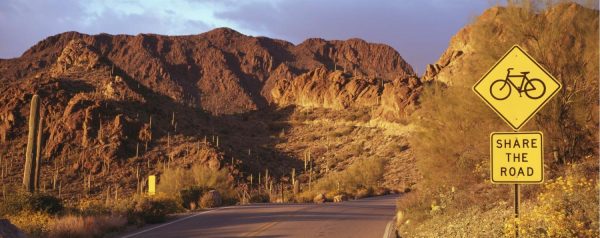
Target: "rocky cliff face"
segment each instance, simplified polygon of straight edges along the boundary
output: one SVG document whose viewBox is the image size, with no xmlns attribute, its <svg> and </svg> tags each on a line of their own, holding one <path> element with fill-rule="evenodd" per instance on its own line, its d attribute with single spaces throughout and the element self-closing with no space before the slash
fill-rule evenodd
<svg viewBox="0 0 600 238">
<path fill-rule="evenodd" d="M 25 147 L 26 127 L 30 97 L 36 92 L 41 96 L 43 119 L 47 126 L 44 130 L 45 158 L 59 159 L 48 161 L 47 165 L 56 167 L 56 161 L 63 161 L 59 170 L 65 181 L 81 179 L 80 174 L 112 174 L 105 179 L 124 184 L 130 183 L 132 172 L 126 169 L 110 170 L 111 164 L 124 168 L 146 164 L 149 170 L 155 170 L 176 158 L 187 158 L 173 163 L 190 163 L 197 161 L 216 167 L 230 166 L 233 174 L 237 174 L 240 166 L 234 167 L 239 154 L 246 154 L 247 148 L 237 148 L 249 140 L 237 141 L 227 148 L 220 147 L 218 135 L 237 133 L 240 139 L 244 133 L 255 137 L 255 130 L 269 131 L 274 126 L 259 122 L 252 128 L 244 125 L 242 132 L 230 132 L 231 128 L 240 125 L 257 114 L 289 107 L 363 111 L 369 116 L 390 121 L 400 120 L 414 109 L 422 86 L 412 69 L 395 50 L 386 45 L 368 43 L 359 39 L 343 41 L 328 41 L 321 39 L 309 39 L 297 46 L 285 41 L 259 37 L 250 37 L 225 27 L 201 34 L 187 36 L 135 35 L 88 35 L 75 32 L 67 32 L 47 38 L 29 49 L 20 58 L 0 60 L 0 133 L 2 156 L 19 160 Z M 246 162 L 245 169 L 268 167 L 281 167 L 282 159 L 266 165 L 253 161 Z M 279 158 L 283 157 L 272 148 L 262 150 L 265 157 Z M 18 181 L 19 162 L 13 170 L 13 182 Z M 52 177 L 56 171 L 46 171 L 45 177 Z"/>
<path fill-rule="evenodd" d="M 200 35 L 182 36 L 139 35 L 135 36 L 118 35 L 114 36 L 104 34 L 92 36 L 73 32 L 65 33 L 51 37 L 39 43 L 26 52 L 20 59 L 3 60 L 3 64 L 14 67 L 15 61 L 27 62 L 27 66 L 4 70 L 5 80 L 24 78 L 35 73 L 40 77 L 49 77 L 58 78 L 72 71 L 93 71 L 100 61 L 125 78 L 130 78 L 140 85 L 180 103 L 193 104 L 216 115 L 238 113 L 264 108 L 273 103 L 295 103 L 295 98 L 309 99 L 311 105 L 330 107 L 328 102 L 319 99 L 322 95 L 316 95 L 317 91 L 295 92 L 298 94 L 279 98 L 281 92 L 286 91 L 289 84 L 299 85 L 297 81 L 312 82 L 325 79 L 323 73 L 344 72 L 337 78 L 344 78 L 339 86 L 344 86 L 348 82 L 371 77 L 367 81 L 380 80 L 380 84 L 373 84 L 373 90 L 382 92 L 385 87 L 401 87 L 399 81 L 416 76 L 412 69 L 395 50 L 388 46 L 379 44 L 371 44 L 358 39 L 351 39 L 347 41 L 327 41 L 320 39 L 309 39 L 296 47 L 288 42 L 260 37 L 246 36 L 230 29 L 220 28 Z M 372 95 L 372 99 L 376 102 L 381 95 Z M 335 103 L 347 107 L 351 102 Z"/>
<path fill-rule="evenodd" d="M 594 43 L 582 35 L 587 33 L 575 27 L 579 24 L 589 24 L 588 16 L 593 10 L 574 3 L 560 4 L 540 13 L 530 16 L 531 22 L 527 25 L 521 25 L 519 29 L 514 29 L 506 26 L 518 25 L 520 23 L 506 23 L 511 20 L 507 7 L 494 7 L 485 11 L 470 24 L 460 30 L 450 41 L 448 47 L 436 63 L 427 65 L 425 74 L 421 77 L 424 82 L 433 80 L 451 85 L 462 83 L 466 79 L 460 77 L 465 72 L 472 72 L 476 68 L 486 69 L 493 65 L 481 65 L 483 59 L 490 55 L 501 56 L 512 44 L 519 43 L 530 50 L 530 54 L 535 53 L 546 54 L 550 51 L 560 49 L 542 49 L 538 47 L 553 39 L 560 38 L 562 42 L 560 50 L 568 50 L 579 56 L 583 57 L 588 61 L 597 61 L 598 52 L 585 49 L 593 48 Z M 548 39 L 527 39 L 528 35 L 523 35 L 523 32 L 532 31 L 541 29 L 547 30 Z M 506 45 L 502 52 L 492 47 L 479 47 L 485 42 L 494 42 L 495 46 Z M 566 27 L 559 29 L 551 29 L 558 23 Z M 589 74 L 585 78 L 593 78 L 596 74 Z M 588 64 L 589 72 L 598 72 L 589 68 L 592 64 Z"/>
</svg>

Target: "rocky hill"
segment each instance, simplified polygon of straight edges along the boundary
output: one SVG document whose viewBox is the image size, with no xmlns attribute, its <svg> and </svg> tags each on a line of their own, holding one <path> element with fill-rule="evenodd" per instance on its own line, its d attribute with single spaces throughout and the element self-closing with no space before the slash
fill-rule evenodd
<svg viewBox="0 0 600 238">
<path fill-rule="evenodd" d="M 455 77 L 464 71 L 470 72 L 480 63 L 482 58 L 491 55 L 496 55 L 504 53 L 500 47 L 493 47 L 481 48 L 490 38 L 498 45 L 509 45 L 519 43 L 523 46 L 529 46 L 530 54 L 543 54 L 551 49 L 542 48 L 556 38 L 549 38 L 552 36 L 561 39 L 558 52 L 569 50 L 575 55 L 584 58 L 584 61 L 591 62 L 597 61 L 598 52 L 587 50 L 597 44 L 591 39 L 594 35 L 595 23 L 591 22 L 589 28 L 582 29 L 581 23 L 588 21 L 588 16 L 595 11 L 574 3 L 564 3 L 530 16 L 532 22 L 536 22 L 537 26 L 507 27 L 517 25 L 508 18 L 510 14 L 508 9 L 504 7 L 493 7 L 485 11 L 472 22 L 454 35 L 450 41 L 448 47 L 436 63 L 427 65 L 425 73 L 422 77 L 423 81 L 435 80 L 449 84 L 461 83 L 466 78 Z M 545 32 L 546 38 L 536 39 L 527 39 L 523 32 L 534 34 L 541 30 Z M 594 73 L 593 64 L 587 64 L 586 72 Z M 584 78 L 593 78 L 598 74 L 587 74 Z M 539 62 L 546 66 L 557 62 Z M 537 61 L 545 60 L 542 56 L 537 56 Z M 559 29 L 554 28 L 557 26 L 566 26 Z M 537 43 L 537 48 L 533 45 Z"/>
<path fill-rule="evenodd" d="M 337 159 L 330 168 L 340 170 L 356 159 L 377 156 L 409 159 L 403 139 L 401 121 L 414 110 L 422 85 L 413 70 L 394 49 L 386 45 L 369 43 L 359 39 L 340 41 L 309 39 L 297 45 L 281 40 L 247 36 L 226 28 L 219 28 L 202 34 L 185 36 L 139 35 L 88 35 L 75 32 L 68 32 L 49 37 L 30 48 L 21 57 L 0 60 L 0 143 L 3 170 L 2 179 L 10 184 L 19 184 L 26 145 L 27 121 L 31 97 L 35 93 L 40 95 L 42 102 L 44 152 L 43 183 L 53 187 L 64 185 L 65 194 L 75 194 L 87 180 L 99 181 L 95 192 L 99 193 L 109 184 L 117 184 L 126 191 L 135 190 L 138 175 L 158 172 L 166 166 L 206 163 L 212 167 L 228 167 L 235 179 L 245 179 L 244 174 L 255 173 L 266 168 L 282 176 L 293 167 L 300 169 L 303 155 L 312 149 L 313 156 L 325 171 L 329 171 L 330 160 Z M 403 176 L 387 175 L 388 183 L 400 189 L 414 183 L 414 168 L 410 162 L 392 162 L 389 171 L 404 171 Z M 338 122 L 350 128 L 341 134 L 335 134 L 336 149 L 323 149 L 323 142 L 330 132 L 315 130 L 315 126 L 339 131 Z M 349 150 L 345 146 L 368 153 L 349 154 L 341 159 L 335 158 L 337 152 Z M 394 145 L 401 150 L 383 155 L 378 148 Z M 366 145 L 358 139 L 362 136 L 372 137 L 377 135 L 377 139 Z M 304 116 L 315 113 L 328 124 Z M 295 143 L 309 135 L 310 139 L 299 145 Z"/>
</svg>

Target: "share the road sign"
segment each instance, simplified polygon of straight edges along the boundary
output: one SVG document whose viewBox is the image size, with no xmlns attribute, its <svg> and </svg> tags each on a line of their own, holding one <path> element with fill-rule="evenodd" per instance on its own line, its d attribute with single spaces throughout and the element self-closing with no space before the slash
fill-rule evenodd
<svg viewBox="0 0 600 238">
<path fill-rule="evenodd" d="M 491 171 L 491 179 L 492 183 L 499 183 L 520 184 L 527 183 L 531 184 L 543 182 L 543 136 L 541 132 L 495 132 L 490 135 L 491 141 L 490 157 Z"/>
<path fill-rule="evenodd" d="M 515 130 L 518 130 L 554 96 L 562 86 L 559 82 L 530 56 L 518 46 L 514 45 L 473 87 L 473 90 L 502 118 Z"/>
<path fill-rule="evenodd" d="M 562 85 L 529 55 L 518 46 L 514 45 L 473 87 L 473 91 L 487 103 L 496 113 L 516 131 L 517 131 L 558 92 Z M 543 183 L 543 136 L 541 132 L 493 132 L 490 137 L 490 171 L 492 183 L 508 183 L 512 184 Z M 518 185 L 515 193 L 518 198 Z"/>
</svg>

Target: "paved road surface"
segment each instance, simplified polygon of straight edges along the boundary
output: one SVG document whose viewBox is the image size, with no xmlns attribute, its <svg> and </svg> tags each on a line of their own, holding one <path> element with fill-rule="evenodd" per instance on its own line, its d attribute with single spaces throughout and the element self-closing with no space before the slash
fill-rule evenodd
<svg viewBox="0 0 600 238">
<path fill-rule="evenodd" d="M 358 237 L 362 238 L 377 237 L 382 237 L 395 213 L 395 201 L 398 195 L 389 195 L 339 203 L 313 204 L 265 204 L 228 207 L 199 213 L 167 223 L 144 228 L 125 235 L 124 237 L 219 237 Z"/>
</svg>

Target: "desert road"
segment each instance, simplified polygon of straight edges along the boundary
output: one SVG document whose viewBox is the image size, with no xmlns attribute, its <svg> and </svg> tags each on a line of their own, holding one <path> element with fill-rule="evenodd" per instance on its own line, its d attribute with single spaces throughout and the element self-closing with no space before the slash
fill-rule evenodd
<svg viewBox="0 0 600 238">
<path fill-rule="evenodd" d="M 357 237 L 366 238 L 373 237 L 380 238 L 390 231 L 391 221 L 395 213 L 395 202 L 399 195 L 388 195 L 338 203 L 312 204 L 258 204 L 243 206 L 234 206 L 201 212 L 166 223 L 147 227 L 123 235 L 122 238 L 143 237 L 276 237 Z"/>
</svg>

